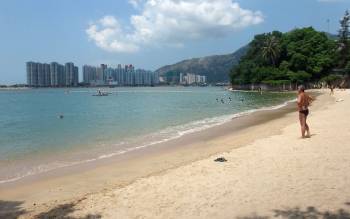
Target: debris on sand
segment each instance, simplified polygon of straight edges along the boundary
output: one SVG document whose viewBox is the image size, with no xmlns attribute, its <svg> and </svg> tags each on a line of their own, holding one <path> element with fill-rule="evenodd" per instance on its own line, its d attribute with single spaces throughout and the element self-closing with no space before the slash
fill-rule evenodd
<svg viewBox="0 0 350 219">
<path fill-rule="evenodd" d="M 227 161 L 224 157 L 220 157 L 214 160 L 216 162 L 227 162 Z"/>
</svg>

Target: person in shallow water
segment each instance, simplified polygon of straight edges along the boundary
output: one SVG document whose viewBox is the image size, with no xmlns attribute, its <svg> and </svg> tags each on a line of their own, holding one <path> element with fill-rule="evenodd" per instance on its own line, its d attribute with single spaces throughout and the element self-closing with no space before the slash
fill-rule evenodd
<svg viewBox="0 0 350 219">
<path fill-rule="evenodd" d="M 310 136 L 310 129 L 307 123 L 307 117 L 309 113 L 309 111 L 308 107 L 313 100 L 314 100 L 312 97 L 305 93 L 305 87 L 301 85 L 301 86 L 298 87 L 298 95 L 297 102 L 299 114 L 299 122 L 300 120 L 302 138 L 309 138 Z M 305 134 L 306 132 L 306 136 Z"/>
</svg>

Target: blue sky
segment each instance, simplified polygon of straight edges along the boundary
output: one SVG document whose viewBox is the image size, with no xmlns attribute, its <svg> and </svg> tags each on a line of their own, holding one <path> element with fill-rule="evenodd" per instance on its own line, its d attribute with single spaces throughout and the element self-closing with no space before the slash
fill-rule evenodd
<svg viewBox="0 0 350 219">
<path fill-rule="evenodd" d="M 326 20 L 330 18 L 330 32 L 335 33 L 339 27 L 338 21 L 346 9 L 350 8 L 350 0 L 214 0 L 81 0 L 0 0 L 0 24 L 1 28 L 0 41 L 0 84 L 25 83 L 25 61 L 47 62 L 56 61 L 63 63 L 72 61 L 78 66 L 81 75 L 81 65 L 86 64 L 97 65 L 101 63 L 113 65 L 120 64 L 133 64 L 138 68 L 154 70 L 164 65 L 174 63 L 188 58 L 219 54 L 231 53 L 249 42 L 255 34 L 274 30 L 287 31 L 295 27 L 312 26 L 319 30 L 327 31 L 328 27 Z"/>
</svg>

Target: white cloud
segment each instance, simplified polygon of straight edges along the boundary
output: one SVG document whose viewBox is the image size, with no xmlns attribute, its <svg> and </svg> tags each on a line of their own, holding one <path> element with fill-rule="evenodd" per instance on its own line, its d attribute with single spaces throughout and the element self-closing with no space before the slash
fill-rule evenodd
<svg viewBox="0 0 350 219">
<path fill-rule="evenodd" d="M 106 16 L 98 21 L 90 25 L 86 31 L 87 34 L 90 40 L 93 40 L 97 46 L 107 51 L 114 52 L 133 52 L 138 51 L 139 47 L 131 40 L 128 38 L 131 38 L 129 34 L 126 34 L 121 27 L 117 19 L 112 16 Z"/>
<path fill-rule="evenodd" d="M 130 4 L 139 9 L 139 14 L 130 16 L 130 28 L 122 28 L 117 19 L 112 16 L 106 16 L 91 24 L 86 31 L 89 38 L 95 42 L 97 46 L 107 51 L 116 52 L 135 52 L 142 46 L 155 44 L 159 45 L 181 46 L 189 40 L 194 40 L 206 38 L 214 38 L 223 37 L 239 29 L 258 24 L 263 22 L 263 16 L 261 12 L 257 11 L 253 11 L 241 8 L 238 3 L 228 0 L 129 0 Z M 126 31 L 126 29 L 131 29 L 131 31 Z"/>
<path fill-rule="evenodd" d="M 129 0 L 129 2 L 134 8 L 138 9 L 142 4 L 144 0 Z"/>
</svg>

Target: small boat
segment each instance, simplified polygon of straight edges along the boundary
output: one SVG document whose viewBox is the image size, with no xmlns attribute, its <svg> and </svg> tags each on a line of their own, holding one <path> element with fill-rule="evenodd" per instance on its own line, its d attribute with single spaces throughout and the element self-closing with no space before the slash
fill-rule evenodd
<svg viewBox="0 0 350 219">
<path fill-rule="evenodd" d="M 98 90 L 97 93 L 92 95 L 93 96 L 107 96 L 111 93 L 100 91 L 102 90 Z"/>
<path fill-rule="evenodd" d="M 108 96 L 110 94 L 106 93 L 103 93 L 99 94 L 94 94 L 91 96 Z"/>
</svg>

